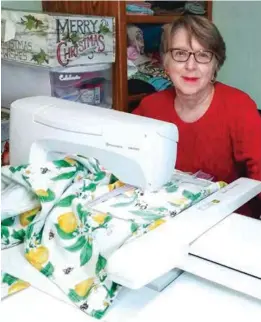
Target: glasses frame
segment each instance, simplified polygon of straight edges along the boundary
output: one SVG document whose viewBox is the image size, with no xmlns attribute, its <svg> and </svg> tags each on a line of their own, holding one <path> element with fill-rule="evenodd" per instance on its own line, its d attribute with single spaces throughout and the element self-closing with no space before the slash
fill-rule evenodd
<svg viewBox="0 0 261 322">
<path fill-rule="evenodd" d="M 200 64 L 208 64 L 212 61 L 214 54 L 212 51 L 206 50 L 190 51 L 184 49 L 178 48 L 171 48 L 166 52 L 170 52 L 172 59 L 176 62 L 187 62 L 189 60 L 191 55 L 193 55 L 195 61 Z M 185 60 L 178 60 L 174 59 L 173 54 L 173 52 L 174 50 L 178 50 L 186 52 L 189 54 L 187 59 Z M 211 53 L 211 57 L 209 61 L 207 62 L 201 62 L 197 60 L 196 55 L 197 53 L 201 53 L 199 52 L 204 52 Z"/>
</svg>

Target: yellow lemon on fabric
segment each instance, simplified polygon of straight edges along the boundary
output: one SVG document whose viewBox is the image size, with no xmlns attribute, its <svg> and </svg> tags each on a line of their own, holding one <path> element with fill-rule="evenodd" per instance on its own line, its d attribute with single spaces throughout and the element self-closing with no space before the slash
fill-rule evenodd
<svg viewBox="0 0 261 322">
<path fill-rule="evenodd" d="M 108 215 L 105 213 L 99 213 L 97 214 L 96 214 L 93 216 L 92 217 L 95 222 L 99 224 L 103 224 L 105 220 L 105 219 Z"/>
<path fill-rule="evenodd" d="M 76 164 L 76 160 L 66 157 L 67 158 L 64 158 L 65 161 L 72 165 L 72 166 Z"/>
<path fill-rule="evenodd" d="M 82 297 L 84 297 L 88 292 L 92 286 L 94 282 L 94 278 L 90 278 L 88 279 L 83 281 L 76 285 L 74 289 L 77 294 L 78 295 Z"/>
<path fill-rule="evenodd" d="M 110 306 L 108 305 L 110 304 L 106 301 L 103 301 L 103 305 L 106 307 Z"/>
<path fill-rule="evenodd" d="M 41 246 L 35 249 L 31 249 L 27 254 L 26 252 L 25 256 L 30 263 L 36 268 L 39 270 L 41 270 L 43 265 L 44 264 L 48 261 L 49 255 L 49 251 L 45 246 Z"/>
<path fill-rule="evenodd" d="M 58 224 L 59 226 L 64 232 L 69 233 L 70 233 L 76 230 L 77 226 L 77 219 L 74 213 L 73 212 L 69 212 L 63 214 L 58 217 Z"/>
<path fill-rule="evenodd" d="M 32 220 L 28 219 L 31 217 L 35 215 L 40 211 L 41 207 L 36 207 L 38 208 L 35 208 L 31 210 L 24 212 L 19 215 L 19 219 L 20 223 L 23 227 L 27 226 Z"/>
<path fill-rule="evenodd" d="M 116 183 L 110 184 L 108 186 L 109 191 L 111 191 L 115 189 L 125 185 L 124 183 L 118 180 L 119 181 L 114 182 Z"/>
<path fill-rule="evenodd" d="M 220 188 L 225 188 L 223 187 L 227 186 L 227 183 L 223 181 L 219 181 L 218 183 Z"/>
<path fill-rule="evenodd" d="M 171 200 L 170 199 L 170 203 L 172 203 L 174 205 L 180 206 L 186 204 L 188 201 L 188 199 L 184 197 L 180 197 L 182 198 L 176 198 L 178 199 L 175 198 Z"/>
<path fill-rule="evenodd" d="M 39 189 L 35 191 L 36 194 L 41 197 L 47 197 L 48 195 L 48 191 L 47 191 L 43 189 Z"/>
<path fill-rule="evenodd" d="M 157 219 L 159 220 L 155 220 L 155 222 L 153 222 L 150 226 L 149 224 L 148 230 L 150 231 L 156 228 L 162 224 L 166 222 L 165 221 L 164 219 Z"/>
<path fill-rule="evenodd" d="M 11 285 L 8 290 L 8 294 L 10 295 L 26 288 L 30 286 L 31 285 L 27 282 L 20 280 L 18 280 L 18 281 Z"/>
</svg>

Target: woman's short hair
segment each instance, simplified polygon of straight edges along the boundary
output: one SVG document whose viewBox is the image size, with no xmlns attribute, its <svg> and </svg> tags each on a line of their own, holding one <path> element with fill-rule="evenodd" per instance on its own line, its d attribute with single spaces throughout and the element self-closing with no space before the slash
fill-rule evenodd
<svg viewBox="0 0 261 322">
<path fill-rule="evenodd" d="M 162 43 L 161 45 L 164 57 L 168 51 L 171 47 L 172 39 L 175 34 L 180 28 L 184 28 L 188 33 L 190 44 L 193 36 L 202 46 L 208 50 L 212 51 L 216 57 L 218 65 L 217 70 L 222 66 L 226 58 L 226 46 L 224 41 L 217 27 L 209 20 L 206 17 L 197 15 L 185 15 L 173 21 L 173 23 L 165 26 L 162 38 Z"/>
</svg>

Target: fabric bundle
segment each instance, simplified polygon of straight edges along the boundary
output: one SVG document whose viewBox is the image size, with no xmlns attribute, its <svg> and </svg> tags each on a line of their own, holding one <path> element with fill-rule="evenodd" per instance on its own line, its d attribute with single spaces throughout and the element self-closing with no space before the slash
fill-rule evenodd
<svg viewBox="0 0 261 322">
<path fill-rule="evenodd" d="M 111 305 L 121 286 L 108 279 L 106 268 L 107 262 L 112 253 L 120 247 L 131 240 L 139 237 L 169 220 L 173 220 L 176 215 L 221 188 L 223 184 L 202 180 L 175 170 L 172 179 L 158 191 L 148 192 L 126 185 L 120 181 L 110 172 L 102 167 L 96 159 L 77 156 L 72 156 L 61 160 L 50 161 L 44 164 L 32 164 L 15 167 L 11 166 L 2 167 L 2 183 L 4 187 L 2 194 L 1 235 L 2 249 L 12 247 L 20 243 L 24 244 L 24 256 L 33 267 L 60 288 L 76 306 L 89 315 L 99 319 L 103 317 L 105 313 Z M 29 286 L 29 284 L 10 275 L 6 272 L 2 272 L 2 288 L 5 288 L 5 296 L 19 290 Z"/>
</svg>

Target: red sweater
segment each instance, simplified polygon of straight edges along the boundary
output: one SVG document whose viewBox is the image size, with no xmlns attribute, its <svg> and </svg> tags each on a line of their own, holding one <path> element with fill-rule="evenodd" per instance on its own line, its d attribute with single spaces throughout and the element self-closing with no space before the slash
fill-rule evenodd
<svg viewBox="0 0 261 322">
<path fill-rule="evenodd" d="M 215 180 L 221 180 L 229 183 L 240 177 L 246 177 L 261 180 L 261 118 L 258 113 L 256 104 L 247 94 L 239 90 L 221 83 L 216 83 L 214 96 L 211 104 L 206 113 L 198 120 L 192 123 L 187 123 L 181 120 L 174 107 L 175 90 L 173 88 L 150 95 L 144 98 L 140 104 L 133 113 L 139 115 L 173 123 L 178 127 L 179 133 L 179 137 L 176 168 L 183 171 L 195 173 L 199 170 L 203 171 L 214 176 Z M 261 215 L 261 204 L 257 199 L 251 202 L 254 208 L 254 216 Z M 251 215 L 249 210 L 244 209 L 244 214 Z"/>
</svg>

